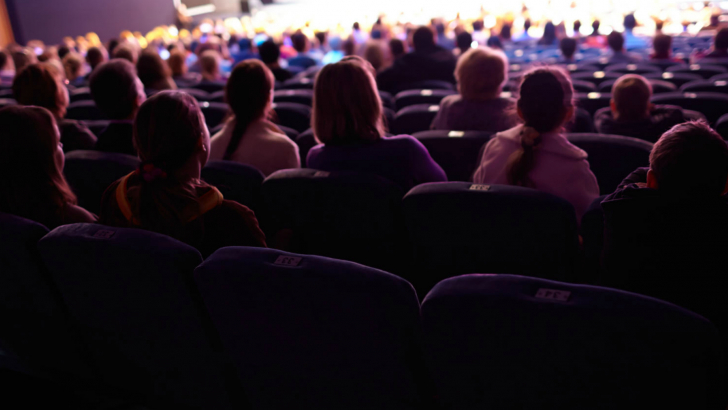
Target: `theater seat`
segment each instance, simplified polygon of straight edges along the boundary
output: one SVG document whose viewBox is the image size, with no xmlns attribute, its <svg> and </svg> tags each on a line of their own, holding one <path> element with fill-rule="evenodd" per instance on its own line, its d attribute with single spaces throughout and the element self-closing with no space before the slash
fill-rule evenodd
<svg viewBox="0 0 728 410">
<path fill-rule="evenodd" d="M 684 65 L 674 65 L 669 67 L 664 71 L 674 73 L 691 73 L 696 74 L 700 76 L 704 79 L 709 79 L 714 76 L 720 74 L 728 72 L 728 69 L 725 67 L 717 65 L 701 64 L 692 64 L 688 65 L 686 64 Z"/>
<path fill-rule="evenodd" d="M 692 73 L 674 72 L 664 72 L 662 73 L 653 73 L 645 74 L 644 77 L 648 79 L 653 79 L 662 80 L 670 82 L 674 84 L 679 88 L 684 84 L 689 82 L 703 79 L 703 77 L 697 74 Z"/>
<path fill-rule="evenodd" d="M 585 109 L 581 107 L 576 107 L 574 114 L 572 118 L 564 127 L 567 132 L 590 133 L 595 132 L 594 125 L 592 115 Z"/>
<path fill-rule="evenodd" d="M 140 163 L 139 159 L 130 155 L 92 151 L 77 150 L 66 154 L 65 159 L 64 174 L 69 184 L 78 198 L 79 205 L 91 212 L 98 214 L 100 210 L 101 201 L 103 194 L 112 183 L 138 168 Z"/>
<path fill-rule="evenodd" d="M 145 400 L 170 402 L 188 408 L 211 409 L 230 409 L 234 407 L 227 386 L 219 344 L 191 278 L 194 268 L 203 262 L 199 252 L 192 247 L 160 234 L 134 229 L 113 228 L 94 224 L 75 224 L 58 227 L 39 242 L 40 253 L 62 295 L 72 317 L 79 324 L 104 383 Z"/>
<path fill-rule="evenodd" d="M 199 102 L 217 102 L 212 99 L 210 94 L 202 90 L 194 88 L 181 88 L 177 90 L 183 92 L 184 92 L 192 96 Z M 223 100 L 219 102 L 224 102 Z M 224 93 L 224 91 L 221 92 Z"/>
<path fill-rule="evenodd" d="M 332 257 L 355 262 L 393 272 L 399 270 L 407 260 L 406 239 L 401 211 L 402 189 L 393 183 L 375 175 L 347 172 L 327 172 L 310 169 L 276 171 L 263 182 L 262 193 L 265 212 L 263 223 L 268 239 L 272 242 L 286 232 L 292 233 L 282 248 L 294 252 Z"/>
<path fill-rule="evenodd" d="M 214 128 L 223 123 L 230 110 L 227 104 L 223 103 L 207 102 L 201 102 L 200 105 L 201 110 L 205 118 L 205 122 L 210 129 Z"/>
<path fill-rule="evenodd" d="M 609 107 L 611 99 L 611 93 L 606 93 L 592 92 L 587 94 L 576 94 L 577 106 L 578 106 L 584 109 L 592 116 L 601 108 Z"/>
<path fill-rule="evenodd" d="M 70 104 L 67 109 L 66 118 L 76 120 L 108 120 L 107 116 L 99 110 L 93 100 L 81 100 Z"/>
<path fill-rule="evenodd" d="M 721 382 L 721 355 L 717 330 L 708 320 L 689 311 L 659 300 L 612 289 L 570 284 L 534 278 L 508 275 L 467 275 L 442 281 L 429 293 L 422 306 L 422 313 L 427 355 L 434 377 L 442 407 L 450 409 L 530 409 L 534 408 L 574 410 L 592 408 L 616 409 L 677 408 L 721 409 L 725 407 Z"/>
<path fill-rule="evenodd" d="M 83 121 L 84 125 L 86 125 L 93 134 L 97 137 L 107 128 L 110 123 L 110 120 L 94 120 L 92 121 Z"/>
<path fill-rule="evenodd" d="M 601 83 L 608 80 L 615 80 L 621 76 L 621 73 L 598 71 L 593 72 L 576 72 L 571 75 L 572 80 L 586 81 L 591 82 L 598 86 Z"/>
<path fill-rule="evenodd" d="M 596 85 L 592 82 L 580 80 L 572 80 L 572 85 L 575 92 L 580 93 L 588 93 L 597 91 Z"/>
<path fill-rule="evenodd" d="M 274 102 L 279 103 L 295 103 L 305 105 L 311 107 L 313 99 L 313 90 L 307 89 L 291 89 L 287 90 L 283 90 L 275 91 L 274 96 Z"/>
<path fill-rule="evenodd" d="M 195 270 L 195 280 L 244 386 L 251 408 L 286 409 L 415 409 L 426 408 L 422 394 L 435 395 L 424 381 L 418 299 L 410 284 L 396 276 L 354 263 L 314 256 L 288 253 L 276 250 L 233 247 L 219 250 Z"/>
<path fill-rule="evenodd" d="M 414 133 L 413 136 L 423 143 L 429 152 L 431 157 L 441 166 L 446 173 L 449 181 L 471 181 L 473 175 L 479 164 L 480 158 L 479 154 L 480 150 L 491 138 L 491 133 L 475 131 L 458 131 L 433 130 Z"/>
<path fill-rule="evenodd" d="M 590 168 L 596 177 L 599 184 L 601 194 L 609 194 L 613 192 L 622 180 L 639 167 L 649 166 L 649 157 L 653 144 L 645 141 L 634 138 L 603 134 L 581 134 L 573 133 L 567 135 L 568 141 L 587 152 Z"/>
<path fill-rule="evenodd" d="M 642 75 L 650 73 L 661 73 L 664 71 L 660 68 L 648 63 L 642 63 L 638 64 L 613 64 L 605 67 L 604 71 L 609 72 L 614 72 L 622 74 L 635 74 Z"/>
<path fill-rule="evenodd" d="M 69 92 L 69 96 L 71 104 L 73 102 L 85 100 L 93 100 L 90 89 L 89 87 L 81 87 L 83 88 L 78 88 Z"/>
<path fill-rule="evenodd" d="M 299 132 L 303 132 L 311 127 L 311 108 L 305 105 L 294 103 L 274 103 L 273 108 L 276 114 L 279 124 L 289 127 Z"/>
<path fill-rule="evenodd" d="M 380 96 L 380 98 L 384 107 L 390 109 L 395 109 L 394 97 L 390 93 L 385 91 L 379 90 L 378 92 Z"/>
<path fill-rule="evenodd" d="M 441 279 L 461 274 L 486 271 L 530 275 L 553 279 L 572 280 L 577 249 L 577 225 L 575 212 L 571 204 L 560 198 L 528 188 L 500 185 L 481 185 L 464 182 L 422 184 L 412 189 L 403 199 L 405 218 L 412 245 L 414 266 L 408 278 L 422 296 Z"/>
<path fill-rule="evenodd" d="M 297 140 L 296 139 L 300 134 L 298 131 L 288 127 L 278 124 L 278 128 L 290 139 L 293 141 Z"/>
<path fill-rule="evenodd" d="M 197 89 L 207 93 L 207 94 L 211 94 L 220 91 L 224 90 L 226 82 L 222 81 L 218 82 L 204 81 L 205 80 L 192 86 L 191 88 Z"/>
<path fill-rule="evenodd" d="M 446 96 L 458 94 L 457 92 L 452 90 L 432 89 L 424 89 L 420 90 L 409 90 L 398 93 L 395 97 L 395 106 L 398 111 L 405 107 L 420 104 L 425 104 L 432 105 L 439 104 Z"/>
<path fill-rule="evenodd" d="M 446 81 L 436 80 L 424 80 L 422 81 L 408 82 L 400 84 L 396 87 L 396 93 L 408 90 L 434 89 L 449 90 L 454 90 L 454 87 L 452 83 Z"/>
<path fill-rule="evenodd" d="M 390 128 L 395 135 L 404 134 L 411 135 L 417 132 L 429 130 L 431 125 L 439 110 L 439 105 L 419 104 L 406 107 L 398 111 L 394 120 Z"/>
<path fill-rule="evenodd" d="M 728 112 L 728 95 L 720 93 L 708 92 L 679 92 L 677 93 L 667 93 L 653 96 L 652 102 L 656 104 L 667 104 L 676 105 L 688 110 L 692 110 L 700 112 L 705 115 L 710 123 L 713 124 L 717 121 L 719 117 Z"/>
<path fill-rule="evenodd" d="M 246 206 L 255 211 L 259 205 L 260 201 L 260 191 L 264 176 L 262 172 L 256 168 L 251 166 L 231 161 L 209 161 L 202 170 L 202 179 L 206 182 L 218 188 L 223 195 L 225 199 L 232 200 Z"/>
<path fill-rule="evenodd" d="M 226 91 L 223 90 L 208 94 L 207 99 L 202 101 L 216 102 L 223 103 L 225 102 L 225 92 Z"/>
</svg>

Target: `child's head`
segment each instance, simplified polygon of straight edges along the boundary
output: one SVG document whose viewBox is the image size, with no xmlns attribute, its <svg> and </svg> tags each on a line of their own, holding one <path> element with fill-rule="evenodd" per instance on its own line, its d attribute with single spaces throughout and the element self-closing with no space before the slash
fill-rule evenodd
<svg viewBox="0 0 728 410">
<path fill-rule="evenodd" d="M 533 128 L 540 133 L 550 132 L 559 130 L 563 124 L 570 120 L 574 111 L 573 99 L 574 91 L 568 75 L 561 69 L 557 67 L 543 67 L 530 70 L 523 76 L 519 92 L 519 97 L 517 105 L 518 115 L 524 122 L 526 126 Z"/>
<path fill-rule="evenodd" d="M 97 47 L 91 47 L 87 52 L 86 57 L 86 61 L 90 66 L 92 71 L 97 67 L 108 59 L 107 53 L 103 46 Z"/>
<path fill-rule="evenodd" d="M 138 52 L 136 48 L 133 44 L 127 42 L 123 42 L 114 49 L 113 56 L 114 59 L 124 59 L 132 63 L 132 64 L 136 64 L 138 57 Z"/>
<path fill-rule="evenodd" d="M 37 63 L 25 67 L 21 72 L 17 74 L 13 82 L 13 94 L 18 103 L 27 106 L 38 106 L 48 109 L 58 120 L 65 116 L 67 107 L 69 104 L 69 97 L 68 90 L 63 82 L 64 78 L 61 72 L 54 65 L 47 63 Z"/>
<path fill-rule="evenodd" d="M 725 193 L 728 186 L 728 147 L 723 139 L 704 122 L 690 122 L 677 125 L 667 132 L 656 142 L 650 155 L 650 170 L 647 177 L 647 186 L 663 193 L 674 197 L 695 198 L 717 197 Z"/>
<path fill-rule="evenodd" d="M 621 121 L 636 121 L 648 118 L 653 105 L 649 102 L 652 96 L 652 86 L 644 77 L 634 74 L 628 74 L 619 78 L 614 84 L 612 88 L 612 98 L 610 104 L 614 119 Z"/>
<path fill-rule="evenodd" d="M 267 65 L 271 65 L 278 64 L 280 59 L 280 49 L 278 45 L 274 41 L 269 39 L 262 43 L 259 47 L 259 54 L 262 61 Z"/>
<path fill-rule="evenodd" d="M 111 119 L 116 120 L 133 119 L 136 112 L 146 98 L 143 85 L 137 76 L 135 67 L 129 61 L 122 59 L 115 59 L 99 66 L 92 74 L 90 80 L 90 90 L 97 107 Z"/>
<path fill-rule="evenodd" d="M 169 89 L 169 84 L 168 79 L 173 75 L 170 68 L 155 50 L 143 51 L 139 58 L 136 67 L 138 76 L 146 88 L 158 90 Z"/>
<path fill-rule="evenodd" d="M 508 77 L 508 63 L 507 58 L 503 52 L 489 48 L 482 47 L 471 49 L 464 53 L 459 59 L 454 73 L 458 83 L 458 88 L 461 95 L 465 100 L 482 100 L 495 98 L 499 95 L 502 87 Z"/>
</svg>

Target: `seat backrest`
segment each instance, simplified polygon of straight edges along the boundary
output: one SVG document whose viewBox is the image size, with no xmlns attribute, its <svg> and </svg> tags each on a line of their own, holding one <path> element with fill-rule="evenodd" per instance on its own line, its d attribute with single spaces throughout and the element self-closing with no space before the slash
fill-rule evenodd
<svg viewBox="0 0 728 410">
<path fill-rule="evenodd" d="M 201 102 L 200 107 L 205 119 L 208 128 L 214 128 L 223 122 L 230 111 L 228 105 L 224 103 L 210 102 Z"/>
<path fill-rule="evenodd" d="M 596 85 L 592 82 L 580 80 L 572 80 L 572 85 L 575 92 L 580 93 L 588 93 L 597 91 Z"/>
<path fill-rule="evenodd" d="M 193 85 L 192 84 L 191 88 L 197 89 L 209 94 L 224 90 L 225 86 L 225 82 L 212 82 L 204 81 Z"/>
<path fill-rule="evenodd" d="M 591 114 L 585 109 L 581 107 L 576 107 L 572 118 L 569 122 L 564 125 L 564 129 L 568 132 L 591 133 L 595 131 L 593 119 Z"/>
<path fill-rule="evenodd" d="M 92 100 L 93 98 L 89 87 L 82 87 L 71 91 L 69 94 L 70 102 L 73 102 L 85 100 Z"/>
<path fill-rule="evenodd" d="M 68 106 L 66 116 L 68 119 L 79 120 L 108 120 L 107 116 L 98 108 L 93 100 L 81 100 L 72 103 Z"/>
<path fill-rule="evenodd" d="M 674 92 L 678 90 L 678 88 L 675 84 L 665 80 L 652 79 L 648 79 L 648 80 L 652 87 L 654 95 L 655 94 L 670 92 Z M 599 92 L 606 93 L 611 93 L 613 85 L 618 80 L 607 80 L 609 81 L 602 82 L 599 86 Z"/>
<path fill-rule="evenodd" d="M 274 96 L 274 101 L 278 103 L 286 102 L 291 103 L 296 103 L 305 105 L 311 107 L 313 99 L 313 90 L 307 89 L 288 89 L 286 90 L 275 91 Z"/>
<path fill-rule="evenodd" d="M 705 79 L 709 79 L 714 76 L 719 74 L 726 73 L 728 70 L 727 68 L 719 65 L 701 64 L 687 64 L 683 65 L 674 65 L 666 68 L 665 72 L 682 73 L 693 73 L 699 75 Z"/>
<path fill-rule="evenodd" d="M 680 92 L 707 92 L 728 93 L 728 80 L 697 80 L 699 81 L 694 81 L 684 84 L 680 88 Z"/>
<path fill-rule="evenodd" d="M 404 108 L 398 111 L 393 123 L 390 127 L 393 134 L 404 134 L 411 135 L 417 132 L 429 130 L 432 123 L 439 110 L 439 105 L 421 104 L 416 104 Z"/>
<path fill-rule="evenodd" d="M 298 146 L 301 163 L 301 167 L 304 168 L 306 167 L 307 156 L 310 149 L 319 144 L 315 139 L 313 132 L 310 128 L 297 137 L 295 141 Z"/>
<path fill-rule="evenodd" d="M 222 362 L 214 330 L 206 315 L 192 278 L 193 269 L 203 261 L 199 252 L 192 247 L 160 234 L 134 229 L 114 228 L 93 224 L 77 224 L 58 227 L 39 242 L 40 253 L 62 295 L 71 315 L 79 324 L 104 383 L 145 397 L 204 409 L 231 408 Z"/>
<path fill-rule="evenodd" d="M 725 114 L 719 118 L 716 123 L 714 128 L 724 139 L 728 140 L 728 114 Z"/>
<path fill-rule="evenodd" d="M 225 198 L 231 200 L 235 201 L 256 211 L 260 203 L 260 191 L 264 176 L 262 172 L 255 167 L 231 161 L 209 161 L 202 170 L 202 179 L 206 182 L 218 188 Z"/>
<path fill-rule="evenodd" d="M 655 79 L 667 81 L 672 83 L 679 87 L 688 82 L 703 79 L 703 77 L 697 74 L 692 73 L 674 72 L 664 72 L 662 73 L 649 73 L 644 75 L 645 78 L 650 79 Z"/>
<path fill-rule="evenodd" d="M 311 78 L 305 76 L 300 78 L 293 78 L 286 81 L 282 85 L 281 89 L 306 89 L 313 90 L 314 84 L 314 80 Z"/>
<path fill-rule="evenodd" d="M 400 92 L 408 90 L 429 89 L 453 90 L 454 88 L 453 84 L 449 82 L 440 80 L 425 80 L 421 81 L 407 82 L 396 85 L 396 92 Z"/>
<path fill-rule="evenodd" d="M 566 409 L 609 408 L 723 408 L 721 377 L 721 355 L 717 331 L 711 323 L 696 314 L 659 300 L 606 288 L 570 284 L 510 275 L 467 275 L 442 281 L 429 293 L 422 306 L 426 350 L 443 408 L 462 409 L 487 408 L 553 408 Z"/>
<path fill-rule="evenodd" d="M 532 275 L 553 279 L 572 280 L 577 246 L 577 223 L 573 206 L 563 199 L 528 188 L 500 185 L 481 185 L 462 182 L 422 184 L 412 189 L 404 198 L 403 205 L 408 232 L 412 243 L 414 267 L 407 278 L 422 295 L 439 281 L 453 275 L 484 271 Z"/>
<path fill-rule="evenodd" d="M 432 89 L 421 89 L 419 90 L 408 90 L 398 93 L 395 97 L 395 106 L 398 111 L 405 107 L 420 104 L 426 104 L 430 105 L 439 104 L 446 96 L 458 94 L 455 90 Z"/>
<path fill-rule="evenodd" d="M 585 94 L 581 93 L 577 93 L 575 97 L 578 106 L 584 109 L 592 116 L 600 109 L 610 106 L 611 97 L 611 93 L 592 92 Z"/>
<path fill-rule="evenodd" d="M 276 114 L 279 124 L 293 129 L 299 132 L 303 132 L 311 127 L 311 107 L 302 104 L 287 102 L 283 102 L 279 103 L 274 103 L 273 108 Z"/>
<path fill-rule="evenodd" d="M 601 194 L 610 194 L 615 190 L 621 181 L 637 168 L 649 166 L 649 157 L 653 144 L 649 142 L 634 138 L 603 134 L 572 133 L 567 135 L 568 141 L 587 152 L 590 168 L 596 177 L 599 184 Z"/>
<path fill-rule="evenodd" d="M 666 93 L 652 96 L 652 102 L 656 104 L 669 104 L 676 105 L 688 110 L 693 110 L 703 113 L 712 125 L 724 114 L 728 112 L 728 95 L 720 93 L 710 92 L 679 92 L 675 93 Z"/>
<path fill-rule="evenodd" d="M 604 81 L 611 80 L 619 78 L 622 74 L 621 73 L 600 71 L 596 71 L 592 72 L 581 72 L 571 73 L 572 80 L 576 80 L 585 81 L 591 82 L 597 85 Z"/>
<path fill-rule="evenodd" d="M 84 121 L 84 125 L 86 125 L 93 134 L 97 137 L 110 125 L 111 121 L 109 120 L 95 120 L 93 121 Z"/>
<path fill-rule="evenodd" d="M 423 379 L 418 302 L 411 285 L 399 277 L 371 268 L 348 262 L 308 255 L 293 254 L 270 249 L 232 247 L 219 250 L 195 270 L 195 279 L 225 346 L 238 370 L 252 408 L 368 409 L 379 408 L 405 409 L 422 408 Z"/>
<path fill-rule="evenodd" d="M 436 163 L 441 166 L 446 173 L 449 181 L 471 181 L 473 175 L 479 164 L 480 159 L 478 155 L 481 149 L 490 139 L 492 134 L 487 132 L 471 131 L 460 131 L 433 130 L 415 133 L 413 136 L 423 143 Z"/>
<path fill-rule="evenodd" d="M 80 206 L 94 213 L 99 212 L 103 194 L 112 183 L 138 168 L 140 163 L 138 158 L 125 154 L 78 150 L 66 154 L 65 158 L 64 175 L 77 197 Z"/>
<path fill-rule="evenodd" d="M 15 105 L 17 104 L 16 100 L 15 100 L 11 98 L 0 98 L 0 108 L 2 108 L 8 106 Z"/>
<path fill-rule="evenodd" d="M 356 262 L 393 272 L 397 271 L 407 259 L 404 226 L 401 211 L 402 190 L 392 182 L 375 175 L 346 172 L 327 172 L 308 169 L 276 171 L 263 182 L 262 193 L 265 212 L 261 219 L 269 240 L 274 240 L 282 231 L 292 230 L 292 237 L 287 249 L 295 252 L 332 257 Z"/>
</svg>

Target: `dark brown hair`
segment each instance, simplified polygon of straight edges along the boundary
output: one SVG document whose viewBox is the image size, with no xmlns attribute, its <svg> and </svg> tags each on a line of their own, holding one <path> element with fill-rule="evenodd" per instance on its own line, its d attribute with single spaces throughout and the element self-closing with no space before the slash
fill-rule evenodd
<svg viewBox="0 0 728 410">
<path fill-rule="evenodd" d="M 59 141 L 59 136 L 53 115 L 45 108 L 37 107 L 10 106 L 0 110 L 0 140 L 3 147 L 0 151 L 0 171 L 5 177 L 0 180 L 0 211 L 19 216 L 52 226 L 58 221 L 66 204 L 76 204 L 76 198 L 63 176 L 62 167 L 56 160 Z"/>
<path fill-rule="evenodd" d="M 119 120 L 128 118 L 133 115 L 137 100 L 139 97 L 136 84 L 136 69 L 132 63 L 124 59 L 114 59 L 99 66 L 93 73 L 90 78 L 90 89 L 94 100 L 99 109 L 112 119 Z"/>
<path fill-rule="evenodd" d="M 52 112 L 57 119 L 62 119 L 65 115 L 68 101 L 65 95 L 66 90 L 62 89 L 58 78 L 62 76 L 58 69 L 54 66 L 48 63 L 39 63 L 29 65 L 17 74 L 13 82 L 13 95 L 17 102 L 23 105 L 30 105 L 39 106 L 47 109 Z"/>
<path fill-rule="evenodd" d="M 643 119 L 649 116 L 648 112 L 653 91 L 650 83 L 644 77 L 634 74 L 628 74 L 617 79 L 612 88 L 612 97 L 617 112 L 616 119 L 620 121 L 635 121 Z"/>
<path fill-rule="evenodd" d="M 163 90 L 172 89 L 173 82 L 171 79 L 172 73 L 170 68 L 156 51 L 152 50 L 145 50 L 140 56 L 136 65 L 138 76 L 146 88 L 156 90 Z"/>
</svg>

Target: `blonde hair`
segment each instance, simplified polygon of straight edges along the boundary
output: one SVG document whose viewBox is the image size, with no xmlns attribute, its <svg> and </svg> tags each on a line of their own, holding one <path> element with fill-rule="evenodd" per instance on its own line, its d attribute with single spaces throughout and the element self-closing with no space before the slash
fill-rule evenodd
<svg viewBox="0 0 728 410">
<path fill-rule="evenodd" d="M 200 66 L 203 73 L 210 74 L 217 74 L 219 71 L 219 60 L 221 57 L 220 53 L 214 50 L 206 50 L 201 54 L 200 59 Z"/>
<path fill-rule="evenodd" d="M 62 61 L 65 72 L 66 78 L 72 81 L 81 76 L 82 75 L 83 61 L 80 55 L 72 52 L 63 57 Z"/>
<path fill-rule="evenodd" d="M 363 141 L 374 141 L 380 138 L 384 133 L 384 122 L 382 118 L 383 108 L 374 77 L 360 58 L 350 58 L 338 63 L 325 66 L 316 77 L 313 105 L 312 128 L 318 141 L 325 144 L 339 145 Z"/>
<path fill-rule="evenodd" d="M 499 93 L 503 85 L 507 79 L 508 63 L 507 57 L 500 51 L 485 47 L 480 47 L 466 51 L 459 59 L 455 71 L 455 76 L 458 82 L 459 91 L 463 99 L 468 100 L 479 100 L 493 98 Z"/>
<path fill-rule="evenodd" d="M 626 121 L 633 121 L 642 119 L 647 117 L 653 91 L 651 85 L 644 77 L 634 74 L 628 74 L 619 78 L 614 84 L 612 88 L 612 98 L 614 102 L 616 111 L 616 119 Z"/>
</svg>

